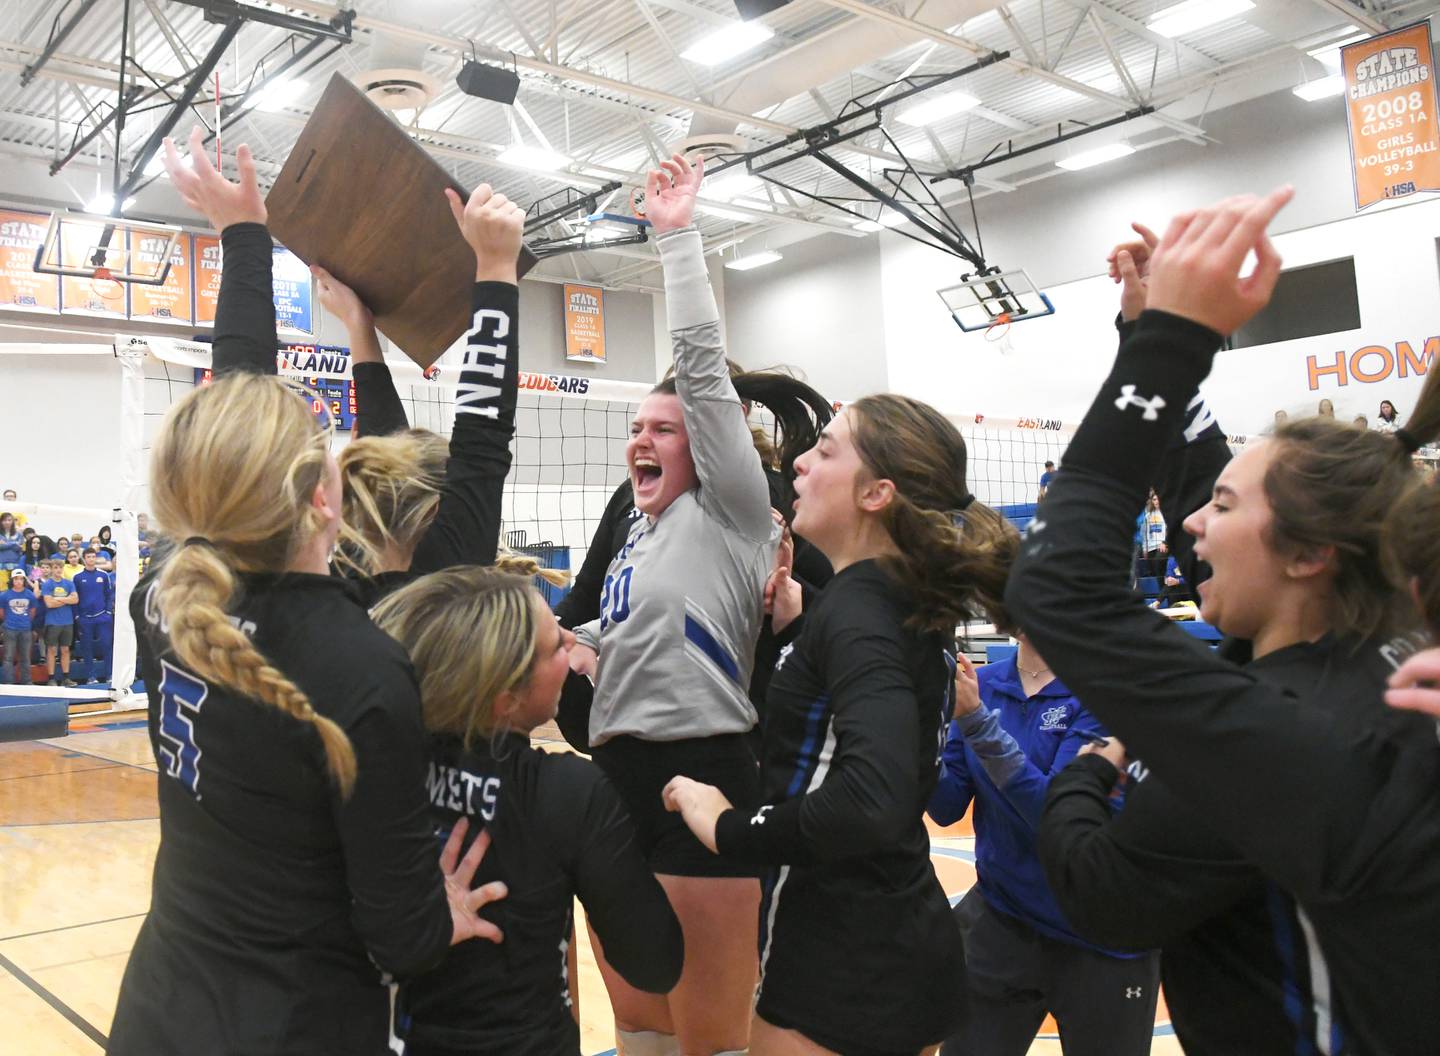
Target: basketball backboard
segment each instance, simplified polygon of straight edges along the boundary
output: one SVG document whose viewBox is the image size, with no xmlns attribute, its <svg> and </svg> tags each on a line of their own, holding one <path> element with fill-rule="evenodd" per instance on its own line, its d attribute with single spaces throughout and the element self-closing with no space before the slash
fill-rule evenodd
<svg viewBox="0 0 1440 1056">
<path fill-rule="evenodd" d="M 964 332 L 983 331 L 1002 323 L 1012 323 L 1053 314 L 1055 310 L 1051 300 L 1033 282 L 1023 268 L 967 277 L 957 284 L 936 291 L 957 323 Z"/>
</svg>

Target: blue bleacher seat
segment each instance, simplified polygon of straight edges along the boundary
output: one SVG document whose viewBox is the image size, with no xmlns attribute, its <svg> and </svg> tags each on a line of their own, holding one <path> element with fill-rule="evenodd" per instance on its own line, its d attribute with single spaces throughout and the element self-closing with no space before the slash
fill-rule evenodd
<svg viewBox="0 0 1440 1056">
<path fill-rule="evenodd" d="M 1223 637 L 1220 631 L 1212 625 L 1198 620 L 1193 621 L 1182 621 L 1177 624 L 1187 633 L 1204 641 L 1211 642 L 1219 642 Z"/>
<path fill-rule="evenodd" d="M 1159 582 L 1157 577 L 1149 576 L 1144 576 L 1138 578 L 1137 585 L 1137 590 L 1148 599 L 1159 595 Z"/>
<path fill-rule="evenodd" d="M 986 649 L 986 660 L 987 664 L 1005 661 L 1016 653 L 1018 646 L 1006 644 L 987 644 Z"/>
</svg>

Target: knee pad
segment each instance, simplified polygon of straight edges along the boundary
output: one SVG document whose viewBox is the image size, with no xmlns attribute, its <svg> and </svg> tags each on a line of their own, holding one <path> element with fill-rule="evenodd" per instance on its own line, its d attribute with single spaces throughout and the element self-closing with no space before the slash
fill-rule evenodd
<svg viewBox="0 0 1440 1056">
<path fill-rule="evenodd" d="M 652 1031 L 616 1031 L 620 1042 L 619 1051 L 625 1056 L 682 1056 L 678 1040 L 674 1035 Z"/>
</svg>

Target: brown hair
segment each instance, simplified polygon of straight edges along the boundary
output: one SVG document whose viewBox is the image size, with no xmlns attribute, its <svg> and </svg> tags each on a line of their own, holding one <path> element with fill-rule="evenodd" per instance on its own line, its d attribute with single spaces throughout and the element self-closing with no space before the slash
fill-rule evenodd
<svg viewBox="0 0 1440 1056">
<path fill-rule="evenodd" d="M 382 600 L 371 613 L 375 623 L 404 647 L 411 658 L 420 685 L 423 719 L 428 730 L 458 734 L 468 747 L 476 737 L 495 730 L 494 705 L 502 692 L 522 689 L 532 673 L 540 621 L 554 619 L 531 580 L 536 574 L 557 585 L 569 578 L 562 572 L 543 569 L 533 558 L 505 556 L 493 566 L 462 566 L 423 576 Z"/>
<path fill-rule="evenodd" d="M 1003 604 L 1004 589 L 1020 543 L 1017 530 L 996 511 L 972 498 L 966 483 L 968 450 L 959 430 L 932 406 L 904 396 L 884 394 L 865 397 L 848 406 L 853 442 L 865 467 L 874 478 L 893 481 L 896 496 L 881 514 L 884 525 L 901 552 L 884 563 L 911 593 L 916 606 L 911 625 L 952 634 L 957 624 L 984 611 L 999 628 L 1012 626 Z"/>
<path fill-rule="evenodd" d="M 1421 473 L 1412 468 L 1412 479 L 1417 483 L 1391 509 L 1386 525 L 1388 549 L 1405 578 L 1416 580 L 1422 617 L 1433 635 L 1440 639 L 1440 486 L 1433 481 L 1421 483 Z M 1414 412 L 1399 435 L 1417 447 L 1440 439 L 1440 368 L 1432 366 Z M 1404 445 L 1408 460 L 1410 445 Z"/>
<path fill-rule="evenodd" d="M 387 548 L 412 553 L 437 513 L 449 452 L 448 440 L 428 430 L 412 429 L 381 437 L 365 437 L 347 444 L 338 459 L 343 494 L 341 536 L 336 561 L 365 575 L 377 574 Z"/>
<path fill-rule="evenodd" d="M 171 408 L 153 448 L 150 471 L 151 493 L 156 517 L 173 540 L 203 539 L 179 546 L 165 562 L 154 598 L 177 659 L 198 676 L 280 710 L 314 727 L 323 747 L 329 772 L 345 796 L 355 780 L 356 760 L 349 739 L 338 723 L 316 712 L 306 694 L 279 670 L 273 667 L 229 617 L 228 609 L 237 587 L 236 573 L 284 569 L 303 540 L 323 527 L 323 519 L 310 500 L 324 473 L 330 433 L 318 426 L 306 399 L 278 378 L 239 372 L 194 390 Z"/>
<path fill-rule="evenodd" d="M 1387 522 L 1394 528 L 1393 510 L 1412 510 L 1412 493 L 1420 484 L 1411 462 L 1412 448 L 1440 436 L 1440 370 L 1433 370 L 1427 378 L 1419 402 L 1405 429 L 1395 434 L 1362 431 L 1329 418 L 1317 417 L 1286 423 L 1273 432 L 1277 448 L 1265 473 L 1264 488 L 1272 515 L 1270 543 L 1283 554 L 1332 546 L 1335 552 L 1332 630 L 1363 640 L 1393 628 L 1407 613 L 1397 559 L 1404 555 L 1393 545 L 1386 546 Z M 1433 542 L 1420 548 L 1430 553 Z"/>
</svg>

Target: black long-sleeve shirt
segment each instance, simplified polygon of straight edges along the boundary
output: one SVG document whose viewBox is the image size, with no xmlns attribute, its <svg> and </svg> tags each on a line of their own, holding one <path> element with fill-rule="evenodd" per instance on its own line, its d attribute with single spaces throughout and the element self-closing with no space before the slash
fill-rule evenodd
<svg viewBox="0 0 1440 1056">
<path fill-rule="evenodd" d="M 1298 699 L 1208 650 L 1132 596 L 1127 587 L 1133 519 L 1220 341 L 1213 331 L 1162 312 L 1143 313 L 1067 452 L 1066 470 L 1051 487 L 1043 513 L 1025 539 L 1007 591 L 1007 605 L 1060 677 L 1170 789 L 1293 900 L 1286 915 L 1294 927 L 1273 931 L 1296 988 L 1297 1027 L 1322 1049 L 1384 1054 L 1428 1051 L 1435 1034 L 1434 997 L 1440 990 L 1440 754 L 1433 721 L 1384 708 L 1375 658 L 1358 654 L 1340 684 L 1317 684 L 1309 698 Z M 1377 660 L 1387 667 L 1415 646 L 1411 641 L 1386 642 Z"/>
<path fill-rule="evenodd" d="M 578 896 L 603 945 L 607 961 L 634 987 L 665 994 L 678 982 L 685 952 L 681 930 L 664 891 L 648 868 L 622 800 L 596 766 L 573 755 L 533 749 L 523 735 L 507 734 L 465 750 L 458 737 L 443 734 L 433 737 L 428 788 L 432 814 L 444 837 L 460 816 L 489 831 L 493 839 L 475 882 L 505 881 L 510 895 L 483 912 L 504 930 L 504 943 L 472 942 L 453 947 L 440 966 L 401 987 L 397 1007 L 400 1034 L 408 1039 L 482 1056 L 577 1056 L 580 1038 L 565 983 L 567 943 L 571 934 L 573 899 Z"/>
<path fill-rule="evenodd" d="M 246 370 L 273 375 L 277 373 L 277 341 L 273 285 L 273 242 L 264 224 L 240 223 L 227 227 L 221 234 L 224 262 L 212 341 L 212 372 L 216 378 L 235 370 Z"/>
<path fill-rule="evenodd" d="M 108 1052 L 152 1056 L 200 1052 L 387 1053 L 389 1008 L 380 970 L 404 977 L 436 964 L 449 946 L 452 924 L 428 817 L 425 793 L 425 740 L 414 673 L 401 647 L 373 626 L 343 580 L 299 573 L 244 575 L 233 614 L 267 660 L 305 691 L 315 709 L 344 728 L 356 753 L 357 777 L 351 796 L 342 798 L 327 774 L 323 749 L 312 726 L 192 674 L 175 658 L 143 582 L 130 601 L 141 640 L 141 667 L 149 698 L 149 735 L 157 763 L 161 832 L 150 909 L 125 972 Z"/>
</svg>

